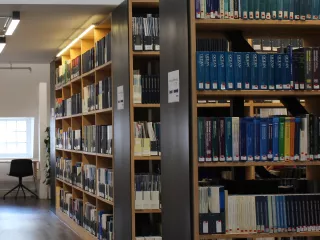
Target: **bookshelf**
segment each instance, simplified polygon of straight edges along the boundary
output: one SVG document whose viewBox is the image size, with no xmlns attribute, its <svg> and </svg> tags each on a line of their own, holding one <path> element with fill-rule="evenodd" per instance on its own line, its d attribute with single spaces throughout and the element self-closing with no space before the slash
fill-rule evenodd
<svg viewBox="0 0 320 240">
<path fill-rule="evenodd" d="M 98 44 L 102 44 L 102 39 L 108 34 L 111 36 L 111 15 L 99 24 L 98 24 L 62 55 L 54 61 L 55 69 L 64 66 L 62 74 L 56 70 L 56 79 L 62 76 L 63 81 L 58 80 L 54 87 L 54 91 L 55 105 L 59 99 L 66 101 L 66 100 L 77 94 L 81 94 L 80 102 L 70 105 L 72 109 L 81 109 L 80 113 L 70 114 L 69 111 L 67 116 L 60 116 L 62 113 L 54 119 L 54 123 L 55 129 L 61 129 L 62 132 L 82 130 L 87 126 L 95 125 L 100 126 L 113 126 L 113 107 L 108 108 L 102 101 L 108 101 L 105 99 L 109 97 L 108 102 L 113 101 L 112 91 L 112 79 L 111 81 L 109 90 L 110 96 L 105 95 L 101 96 L 101 101 L 90 96 L 91 102 L 97 105 L 101 103 L 98 108 L 95 106 L 91 109 L 87 106 L 86 111 L 84 105 L 86 88 L 90 85 L 98 86 L 100 81 L 108 77 L 112 78 L 112 65 L 110 52 L 111 46 L 106 47 L 108 50 L 108 56 L 101 52 L 101 48 L 98 56 Z M 64 190 L 72 195 L 72 199 L 81 199 L 83 202 L 83 216 L 85 212 L 85 203 L 92 204 L 98 212 L 102 210 L 112 214 L 113 210 L 114 202 L 99 196 L 98 189 L 94 192 L 90 192 L 78 185 L 73 184 L 58 173 L 59 169 L 57 169 L 54 178 L 56 191 L 55 198 L 56 205 L 55 210 L 58 217 L 85 240 L 97 239 L 97 234 L 96 236 L 78 224 L 64 211 L 62 211 L 60 204 L 60 190 Z M 101 153 L 97 143 L 96 149 L 89 152 L 84 150 L 81 143 L 78 144 L 80 150 L 74 150 L 73 146 L 69 147 L 57 145 L 58 137 L 56 134 L 55 139 L 55 159 L 70 159 L 72 167 L 81 162 L 82 176 L 84 173 L 84 165 L 90 164 L 97 169 L 104 168 L 114 170 L 113 143 L 111 146 L 111 154 Z M 91 70 L 85 72 L 83 67 L 89 60 L 85 58 L 85 53 L 89 50 L 94 48 L 96 52 L 94 56 L 90 56 L 91 60 Z M 78 67 L 78 76 L 75 76 L 73 70 L 64 64 L 68 64 L 77 65 L 72 60 L 77 59 L 79 55 L 81 59 L 81 63 Z M 96 223 L 95 231 L 98 235 L 98 216 L 96 215 L 95 221 Z M 95 174 L 94 184 L 98 183 L 98 170 Z M 64 111 L 68 111 L 69 106 L 66 103 Z M 85 137 L 83 131 L 79 138 Z M 114 195 L 112 187 L 110 195 Z M 98 136 L 96 136 L 95 142 L 98 142 Z M 113 130 L 110 134 L 113 139 Z M 113 183 L 113 175 L 111 181 Z M 96 185 L 92 188 L 97 188 Z M 111 44 L 111 37 L 109 43 Z"/>
<path fill-rule="evenodd" d="M 261 166 L 306 166 L 307 180 L 315 180 L 319 178 L 315 173 L 319 168 L 320 162 L 316 161 L 292 162 L 294 161 L 276 162 L 210 162 L 198 163 L 198 145 L 196 144 L 198 140 L 197 120 L 199 108 L 208 107 L 206 108 L 227 107 L 234 108 L 228 104 L 198 104 L 198 99 L 212 98 L 219 99 L 228 99 L 234 102 L 238 101 L 249 100 L 249 103 L 244 104 L 244 108 L 249 107 L 250 113 L 235 111 L 236 115 L 229 114 L 232 116 L 254 116 L 253 108 L 270 107 L 283 107 L 283 103 L 255 103 L 251 100 L 258 99 L 277 99 L 281 100 L 290 99 L 305 99 L 305 103 L 300 103 L 307 111 L 315 114 L 319 113 L 314 102 L 319 100 L 320 94 L 319 90 L 305 91 L 275 91 L 269 90 L 265 91 L 261 90 L 257 91 L 251 90 L 218 91 L 214 90 L 204 91 L 196 91 L 196 38 L 207 34 L 213 38 L 220 35 L 231 36 L 229 39 L 232 45 L 236 41 L 240 42 L 245 37 L 251 36 L 260 37 L 277 37 L 290 38 L 290 36 L 301 37 L 304 41 L 304 46 L 317 46 L 316 39 L 319 39 L 318 31 L 320 26 L 319 21 L 284 21 L 272 20 L 268 21 L 254 20 L 232 20 L 210 19 L 195 19 L 195 6 L 194 1 L 190 1 L 190 36 L 191 76 L 190 74 L 192 92 L 190 97 L 192 109 L 191 130 L 192 142 L 191 146 L 193 167 L 192 168 L 193 190 L 193 234 L 192 239 L 198 240 L 211 239 L 263 238 L 268 237 L 276 238 L 283 237 L 313 237 L 320 236 L 320 232 L 284 233 L 254 234 L 254 233 L 201 235 L 199 233 L 199 194 L 198 190 L 199 184 L 198 179 L 200 169 L 209 169 L 224 167 L 246 167 L 246 178 L 254 179 L 254 167 Z M 235 52 L 241 49 L 240 44 Z M 235 104 L 235 108 L 243 104 Z"/>
</svg>

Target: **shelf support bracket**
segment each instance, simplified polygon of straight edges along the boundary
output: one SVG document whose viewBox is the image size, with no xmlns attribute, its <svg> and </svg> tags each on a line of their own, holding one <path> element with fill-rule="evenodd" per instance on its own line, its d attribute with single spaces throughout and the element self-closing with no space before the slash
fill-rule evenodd
<svg viewBox="0 0 320 240">
<path fill-rule="evenodd" d="M 308 114 L 308 111 L 303 107 L 298 99 L 294 97 L 283 97 L 279 100 L 281 100 L 281 102 L 284 106 L 290 112 L 292 116 L 297 116 L 301 115 Z"/>
</svg>

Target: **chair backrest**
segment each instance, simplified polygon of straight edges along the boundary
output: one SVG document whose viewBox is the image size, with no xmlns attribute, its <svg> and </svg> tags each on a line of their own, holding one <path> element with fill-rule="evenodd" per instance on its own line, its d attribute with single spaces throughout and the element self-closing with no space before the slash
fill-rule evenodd
<svg viewBox="0 0 320 240">
<path fill-rule="evenodd" d="M 11 161 L 10 170 L 10 171 L 9 175 L 12 176 L 19 177 L 23 177 L 32 176 L 33 174 L 33 167 L 32 160 L 28 159 L 15 159 Z"/>
</svg>

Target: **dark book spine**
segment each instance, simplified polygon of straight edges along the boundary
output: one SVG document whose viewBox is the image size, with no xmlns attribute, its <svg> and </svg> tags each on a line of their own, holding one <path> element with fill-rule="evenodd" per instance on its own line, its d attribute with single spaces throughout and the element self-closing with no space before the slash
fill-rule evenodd
<svg viewBox="0 0 320 240">
<path fill-rule="evenodd" d="M 305 89 L 307 90 L 311 90 L 312 88 L 312 80 L 313 74 L 312 67 L 312 63 L 311 59 L 312 59 L 311 55 L 312 51 L 312 48 L 305 48 L 304 51 L 305 62 L 304 60 L 305 68 Z"/>
<path fill-rule="evenodd" d="M 219 155 L 220 153 L 219 160 L 221 161 L 225 161 L 225 120 L 224 118 L 220 118 L 219 121 Z"/>
<path fill-rule="evenodd" d="M 318 128 L 319 124 L 319 120 L 317 116 L 314 116 L 313 119 L 313 151 L 314 159 L 318 160 L 319 158 L 318 153 L 319 155 L 318 148 L 318 134 L 319 130 Z"/>
<path fill-rule="evenodd" d="M 240 1 L 236 0 L 234 2 L 234 18 L 237 19 L 239 18 L 239 2 Z"/>
<path fill-rule="evenodd" d="M 309 145 L 310 149 L 309 152 L 309 156 L 310 160 L 313 160 L 314 158 L 314 120 L 315 116 L 311 114 L 309 116 Z"/>
<path fill-rule="evenodd" d="M 319 90 L 320 88 L 319 82 L 320 76 L 319 59 L 319 47 L 315 47 L 313 48 L 312 49 L 312 57 L 313 73 L 312 84 L 313 89 L 315 89 Z"/>
<path fill-rule="evenodd" d="M 219 159 L 219 140 L 218 133 L 219 135 L 218 128 L 218 119 L 216 118 L 212 118 L 212 155 L 213 161 L 218 161 Z"/>
</svg>

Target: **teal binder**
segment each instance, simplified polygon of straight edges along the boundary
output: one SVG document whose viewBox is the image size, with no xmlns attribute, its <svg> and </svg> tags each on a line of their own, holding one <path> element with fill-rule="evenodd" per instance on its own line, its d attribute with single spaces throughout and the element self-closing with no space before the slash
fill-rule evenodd
<svg viewBox="0 0 320 240">
<path fill-rule="evenodd" d="M 254 13 L 254 1 L 256 0 L 248 0 L 248 5 L 249 19 L 254 19 L 255 14 Z"/>
<path fill-rule="evenodd" d="M 283 0 L 277 0 L 277 18 L 278 20 L 282 20 L 283 18 Z"/>
</svg>

